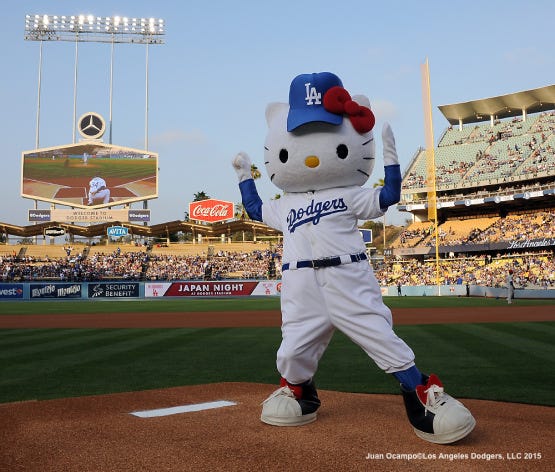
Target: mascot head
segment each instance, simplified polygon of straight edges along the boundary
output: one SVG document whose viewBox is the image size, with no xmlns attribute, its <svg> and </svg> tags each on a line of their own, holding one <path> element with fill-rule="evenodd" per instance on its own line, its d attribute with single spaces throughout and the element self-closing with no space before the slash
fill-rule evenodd
<svg viewBox="0 0 555 472">
<path fill-rule="evenodd" d="M 361 96 L 350 96 L 337 76 L 329 72 L 298 75 L 291 83 L 288 103 L 272 103 L 267 106 L 266 113 L 268 132 L 265 143 L 265 165 L 271 180 L 278 188 L 288 192 L 302 192 L 357 185 L 361 186 L 368 180 L 374 167 L 375 145 L 372 131 L 375 121 L 368 98 Z"/>
</svg>

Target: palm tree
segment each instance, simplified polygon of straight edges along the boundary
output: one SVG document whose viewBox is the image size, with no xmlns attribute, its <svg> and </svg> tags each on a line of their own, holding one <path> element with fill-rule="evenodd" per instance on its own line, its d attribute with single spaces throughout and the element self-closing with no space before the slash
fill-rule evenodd
<svg viewBox="0 0 555 472">
<path fill-rule="evenodd" d="M 261 173 L 255 164 L 251 164 L 251 174 L 254 180 L 260 179 L 262 175 Z"/>
<path fill-rule="evenodd" d="M 386 239 L 386 215 L 384 212 L 383 219 L 383 249 L 384 257 L 385 259 Z M 383 187 L 385 184 L 384 178 L 380 178 L 375 184 L 374 182 L 373 188 Z"/>
<path fill-rule="evenodd" d="M 242 203 L 236 203 L 235 206 L 235 215 L 234 213 L 235 218 L 244 219 L 246 218 L 246 211 Z"/>
<path fill-rule="evenodd" d="M 194 198 L 193 200 L 194 202 L 206 200 L 212 198 L 203 191 L 200 191 L 194 194 Z"/>
</svg>

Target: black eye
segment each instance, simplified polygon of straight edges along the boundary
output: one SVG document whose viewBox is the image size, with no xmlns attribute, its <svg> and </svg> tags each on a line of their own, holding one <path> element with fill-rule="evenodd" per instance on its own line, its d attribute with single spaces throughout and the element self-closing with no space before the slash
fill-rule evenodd
<svg viewBox="0 0 555 472">
<path fill-rule="evenodd" d="M 337 156 L 341 159 L 345 159 L 348 155 L 348 148 L 346 145 L 342 144 L 338 145 L 336 150 Z"/>
<path fill-rule="evenodd" d="M 288 151 L 285 149 L 281 149 L 279 155 L 279 159 L 282 163 L 286 163 L 288 160 Z"/>
</svg>

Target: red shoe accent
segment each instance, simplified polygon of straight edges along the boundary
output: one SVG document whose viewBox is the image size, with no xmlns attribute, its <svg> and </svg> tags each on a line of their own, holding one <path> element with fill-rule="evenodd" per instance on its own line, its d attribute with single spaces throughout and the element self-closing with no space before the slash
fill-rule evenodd
<svg viewBox="0 0 555 472">
<path fill-rule="evenodd" d="M 424 406 L 427 402 L 427 391 L 432 385 L 436 385 L 440 387 L 444 387 L 442 383 L 436 374 L 430 374 L 426 385 L 420 385 L 416 387 L 416 392 L 420 401 L 421 401 Z"/>
<path fill-rule="evenodd" d="M 286 379 L 282 377 L 280 380 L 280 387 L 283 387 L 288 386 L 289 388 L 294 394 L 297 400 L 299 400 L 302 398 L 302 394 L 303 390 L 302 387 L 303 386 L 290 384 Z"/>
</svg>

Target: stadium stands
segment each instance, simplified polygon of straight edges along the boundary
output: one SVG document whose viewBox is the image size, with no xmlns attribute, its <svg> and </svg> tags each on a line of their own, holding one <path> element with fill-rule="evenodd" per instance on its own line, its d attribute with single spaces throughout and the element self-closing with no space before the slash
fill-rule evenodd
<svg viewBox="0 0 555 472">
<path fill-rule="evenodd" d="M 390 246 L 387 257 L 373 268 L 380 285 L 433 285 L 437 282 L 436 263 L 440 268 L 439 281 L 443 284 L 474 284 L 502 288 L 508 268 L 514 270 L 516 287 L 555 288 L 555 117 L 554 104 L 535 104 L 532 109 L 542 108 L 541 112 L 520 116 L 509 110 L 502 110 L 503 119 L 466 117 L 458 127 L 450 126 L 442 135 L 435 152 L 438 215 L 437 242 L 440 260 L 435 261 L 435 225 L 427 219 L 427 171 L 426 152 L 419 148 L 404 174 L 400 209 L 411 212 L 413 220 Z M 163 230 L 164 238 L 170 232 L 191 231 L 215 242 L 177 244 L 155 243 L 150 246 L 132 244 L 90 245 L 26 245 L 0 246 L 0 274 L 4 282 L 38 280 L 108 280 L 261 279 L 280 276 L 281 245 L 267 242 L 222 243 L 220 236 L 240 231 L 278 239 L 277 235 L 262 224 L 240 220 L 216 227 L 193 225 L 189 221 L 134 228 L 134 234 L 149 240 L 157 229 Z M 3 225 L 5 233 L 29 236 L 25 231 L 36 230 L 42 235 L 42 228 L 21 228 Z M 94 234 L 81 235 L 90 238 L 106 234 L 106 228 L 98 224 Z"/>
<path fill-rule="evenodd" d="M 555 112 L 549 112 L 528 118 L 524 124 L 521 120 L 499 121 L 493 127 L 488 124 L 465 126 L 462 130 L 450 128 L 445 132 L 435 152 L 436 172 L 436 183 L 439 190 L 459 185 L 469 187 L 482 185 L 486 182 L 498 183 L 508 179 L 517 180 L 526 180 L 528 175 L 555 171 Z M 408 168 L 403 181 L 403 188 L 406 194 L 415 193 L 426 187 L 426 152 L 421 150 Z"/>
</svg>

